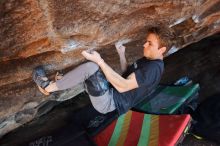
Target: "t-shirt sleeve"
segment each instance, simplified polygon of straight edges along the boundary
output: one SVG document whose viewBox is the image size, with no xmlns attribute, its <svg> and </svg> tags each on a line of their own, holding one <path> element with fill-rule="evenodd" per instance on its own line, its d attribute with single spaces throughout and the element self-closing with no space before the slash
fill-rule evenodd
<svg viewBox="0 0 220 146">
<path fill-rule="evenodd" d="M 151 63 L 153 64 L 149 64 L 141 68 L 136 70 L 135 72 L 135 76 L 139 87 L 144 85 L 147 86 L 152 86 L 150 85 L 157 83 L 155 82 L 159 82 L 162 74 L 162 71 L 159 65 L 155 63 Z"/>
</svg>

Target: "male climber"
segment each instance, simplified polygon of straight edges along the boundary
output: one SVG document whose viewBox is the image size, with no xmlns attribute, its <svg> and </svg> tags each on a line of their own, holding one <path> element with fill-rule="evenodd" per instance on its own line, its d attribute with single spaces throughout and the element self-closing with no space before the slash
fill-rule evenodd
<svg viewBox="0 0 220 146">
<path fill-rule="evenodd" d="M 38 67 L 34 69 L 33 74 L 33 79 L 42 93 L 48 95 L 53 92 L 60 90 L 64 90 L 75 86 L 80 83 L 84 83 L 86 92 L 88 93 L 92 104 L 95 109 L 100 113 L 105 114 L 115 110 L 117 111 L 118 115 L 120 115 L 126 112 L 131 108 L 141 101 L 142 101 L 144 97 L 147 97 L 151 92 L 159 83 L 164 69 L 164 65 L 163 61 L 164 55 L 168 52 L 171 47 L 172 43 L 173 34 L 170 28 L 164 27 L 150 27 L 147 32 L 146 41 L 143 46 L 143 57 L 139 59 L 131 65 L 127 67 L 127 63 L 125 57 L 125 48 L 122 44 L 118 43 L 115 45 L 120 58 L 121 67 L 124 72 L 122 76 L 115 72 L 103 59 L 98 52 L 94 51 L 82 51 L 82 55 L 88 60 L 91 61 L 81 65 L 64 75 L 61 79 L 54 82 L 49 81 L 42 67 Z"/>
</svg>

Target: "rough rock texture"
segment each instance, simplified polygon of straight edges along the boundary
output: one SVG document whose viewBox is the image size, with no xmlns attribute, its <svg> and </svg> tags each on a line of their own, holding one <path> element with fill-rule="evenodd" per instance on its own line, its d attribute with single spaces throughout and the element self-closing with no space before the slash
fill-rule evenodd
<svg viewBox="0 0 220 146">
<path fill-rule="evenodd" d="M 173 28 L 178 36 L 176 39 L 176 49 L 181 48 L 193 42 L 195 42 L 220 31 L 220 0 L 199 0 L 195 1 L 187 0 L 188 1 L 176 0 L 106 0 L 102 1 L 98 0 L 38 0 L 0 0 L 0 92 L 0 136 L 15 128 L 31 120 L 35 116 L 40 105 L 48 100 L 62 100 L 69 99 L 79 92 L 83 88 L 71 89 L 67 92 L 63 92 L 50 96 L 46 97 L 39 93 L 31 78 L 31 73 L 34 67 L 43 63 L 48 73 L 52 76 L 58 70 L 62 70 L 66 71 L 85 61 L 80 54 L 82 50 L 91 48 L 101 50 L 103 58 L 107 58 L 112 54 L 116 55 L 113 45 L 118 40 L 130 38 L 134 47 L 128 50 L 128 56 L 132 56 L 131 61 L 141 56 L 141 51 L 138 53 L 135 47 L 140 48 L 144 39 L 146 28 L 152 25 L 166 24 Z M 109 64 L 118 71 L 118 60 L 110 60 Z"/>
</svg>

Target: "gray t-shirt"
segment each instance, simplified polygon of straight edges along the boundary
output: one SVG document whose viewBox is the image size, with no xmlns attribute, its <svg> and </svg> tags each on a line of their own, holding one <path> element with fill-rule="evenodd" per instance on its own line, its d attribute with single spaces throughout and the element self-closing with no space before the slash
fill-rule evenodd
<svg viewBox="0 0 220 146">
<path fill-rule="evenodd" d="M 115 104 L 117 110 L 119 115 L 126 113 L 129 109 L 133 107 L 140 102 L 146 98 L 151 92 L 159 83 L 164 69 L 164 64 L 162 60 L 149 60 L 144 57 L 137 61 L 127 68 L 127 70 L 122 76 L 126 78 L 128 76 L 133 72 L 135 73 L 136 79 L 139 87 L 126 92 L 120 93 L 114 88 L 113 89 L 113 97 Z"/>
</svg>

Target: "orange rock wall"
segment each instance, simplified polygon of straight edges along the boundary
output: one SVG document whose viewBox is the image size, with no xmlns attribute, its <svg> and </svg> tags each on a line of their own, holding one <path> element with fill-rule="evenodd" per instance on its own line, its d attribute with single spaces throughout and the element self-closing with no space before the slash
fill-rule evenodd
<svg viewBox="0 0 220 146">
<path fill-rule="evenodd" d="M 39 93 L 31 78 L 32 69 L 41 64 L 45 66 L 48 74 L 52 75 L 58 70 L 62 70 L 66 71 L 81 63 L 86 60 L 79 54 L 82 50 L 91 48 L 101 51 L 102 55 L 113 68 L 119 71 L 118 58 L 113 45 L 117 40 L 130 38 L 132 42 L 127 45 L 128 49 L 126 55 L 130 62 L 141 56 L 142 44 L 145 37 L 146 28 L 153 25 L 165 24 L 173 28 L 177 34 L 176 43 L 177 50 L 193 42 L 195 42 L 220 31 L 220 0 L 200 0 L 196 1 L 186 0 L 124 0 L 40 0 L 0 0 L 0 96 L 0 121 L 28 109 L 32 109 L 41 103 L 54 97 L 46 97 Z M 28 117 L 23 123 L 33 118 L 34 110 Z M 6 133 L 9 129 L 3 129 L 2 134 Z M 15 120 L 18 125 L 21 124 Z"/>
</svg>

